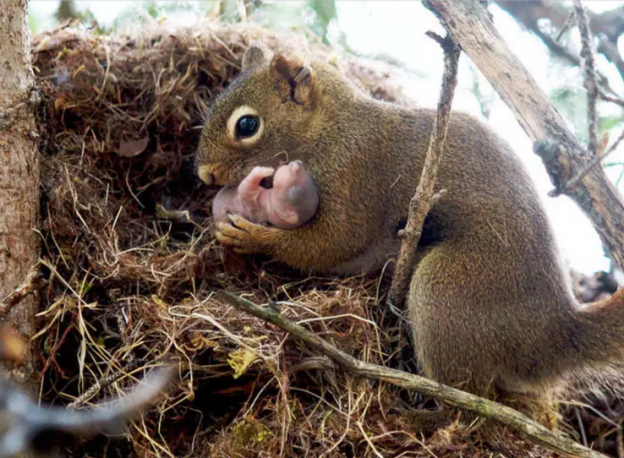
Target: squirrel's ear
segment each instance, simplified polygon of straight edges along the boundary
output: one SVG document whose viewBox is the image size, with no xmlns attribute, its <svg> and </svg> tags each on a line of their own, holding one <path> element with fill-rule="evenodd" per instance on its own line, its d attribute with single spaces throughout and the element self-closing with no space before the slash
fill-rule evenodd
<svg viewBox="0 0 624 458">
<path fill-rule="evenodd" d="M 273 57 L 273 53 L 264 45 L 258 41 L 253 41 L 250 45 L 246 51 L 243 56 L 242 65 L 242 70 L 244 71 L 248 69 L 260 66 L 271 61 Z"/>
<path fill-rule="evenodd" d="M 279 87 L 285 90 L 289 93 L 291 99 L 296 103 L 304 105 L 310 104 L 313 100 L 313 92 L 315 80 L 313 72 L 310 66 L 306 65 L 301 59 L 294 57 L 287 57 L 281 54 L 276 54 L 271 63 L 271 72 L 280 82 Z"/>
</svg>

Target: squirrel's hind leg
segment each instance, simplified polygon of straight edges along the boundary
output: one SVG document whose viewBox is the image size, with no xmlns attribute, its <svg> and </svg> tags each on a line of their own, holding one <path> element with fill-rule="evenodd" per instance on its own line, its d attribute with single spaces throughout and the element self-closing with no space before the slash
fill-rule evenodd
<svg viewBox="0 0 624 458">
<path fill-rule="evenodd" d="M 483 273 L 464 268 L 463 263 L 470 264 L 469 256 L 453 245 L 442 243 L 429 249 L 419 261 L 413 276 L 407 301 L 416 355 L 424 376 L 453 387 L 512 406 L 551 429 L 556 428 L 559 418 L 551 396 L 556 378 L 547 377 L 548 373 L 543 373 L 539 351 L 535 353 L 526 350 L 527 342 L 532 349 L 535 336 L 525 330 L 527 323 L 520 323 L 509 311 L 513 306 L 513 302 L 505 302 L 503 296 L 488 297 L 484 292 Z M 462 414 L 462 423 L 473 421 L 475 417 L 467 414 Z M 533 362 L 533 367 L 527 364 L 528 355 Z M 535 319 L 533 330 L 540 330 Z M 515 384 L 504 383 L 511 378 Z M 500 387 L 510 386 L 506 391 Z M 527 368 L 535 370 L 533 375 Z"/>
</svg>

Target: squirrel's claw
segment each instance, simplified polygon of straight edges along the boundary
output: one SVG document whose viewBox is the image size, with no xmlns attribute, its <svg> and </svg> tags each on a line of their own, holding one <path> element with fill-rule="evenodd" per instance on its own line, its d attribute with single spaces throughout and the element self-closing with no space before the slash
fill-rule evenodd
<svg viewBox="0 0 624 458">
<path fill-rule="evenodd" d="M 221 222 L 216 224 L 216 237 L 219 242 L 232 247 L 236 253 L 268 253 L 270 250 L 267 242 L 269 241 L 271 232 L 279 229 L 273 228 L 253 223 L 241 216 L 232 214 L 228 214 L 229 223 Z"/>
<path fill-rule="evenodd" d="M 220 222 L 216 224 L 216 230 L 215 235 L 217 240 L 224 245 L 229 246 L 233 248 L 235 252 L 240 253 L 244 253 L 238 245 L 239 245 L 238 239 L 230 232 L 233 232 L 232 229 L 236 230 L 238 229 L 234 228 L 228 223 Z"/>
</svg>

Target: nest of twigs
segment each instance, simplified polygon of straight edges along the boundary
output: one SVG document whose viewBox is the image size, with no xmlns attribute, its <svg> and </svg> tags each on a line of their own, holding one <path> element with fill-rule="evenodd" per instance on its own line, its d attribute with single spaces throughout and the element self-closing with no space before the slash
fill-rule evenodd
<svg viewBox="0 0 624 458">
<path fill-rule="evenodd" d="M 214 299 L 213 292 L 222 288 L 261 303 L 277 301 L 284 313 L 363 361 L 396 366 L 399 362 L 400 322 L 382 306 L 390 282 L 382 272 L 350 278 L 314 278 L 259 257 L 240 257 L 224 250 L 214 240 L 209 208 L 216 189 L 202 185 L 194 175 L 193 160 L 206 106 L 238 73 L 242 54 L 252 39 L 260 38 L 272 46 L 279 37 L 267 30 L 248 25 L 209 23 L 199 29 L 170 32 L 156 26 L 130 36 L 108 36 L 70 26 L 38 36 L 33 43 L 33 62 L 44 97 L 41 119 L 42 183 L 42 236 L 45 272 L 50 281 L 42 295 L 39 342 L 44 355 L 44 399 L 80 409 L 128 389 L 151 368 L 168 362 L 178 366 L 169 394 L 134 421 L 122 437 L 89 439 L 64 448 L 72 456 L 197 456 L 242 457 L 265 456 L 416 456 L 428 457 L 491 456 L 492 450 L 481 447 L 478 434 L 459 422 L 426 438 L 411 425 L 409 412 L 424 405 L 415 394 L 327 369 L 327 363 L 289 336 Z M 401 92 L 392 82 L 392 69 L 359 60 L 346 60 L 345 71 L 376 97 L 403 103 Z M 546 456 L 511 433 L 506 433 L 506 456 Z M 312 52 L 329 55 L 332 50 L 312 41 Z"/>
</svg>

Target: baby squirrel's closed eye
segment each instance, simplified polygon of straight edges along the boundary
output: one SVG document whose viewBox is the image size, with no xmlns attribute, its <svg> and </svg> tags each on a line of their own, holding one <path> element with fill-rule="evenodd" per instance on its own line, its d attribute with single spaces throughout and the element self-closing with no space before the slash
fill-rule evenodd
<svg viewBox="0 0 624 458">
<path fill-rule="evenodd" d="M 293 204 L 297 205 L 296 204 L 300 203 L 303 197 L 302 187 L 299 185 L 293 185 L 287 192 L 289 202 L 290 200 Z"/>
</svg>

